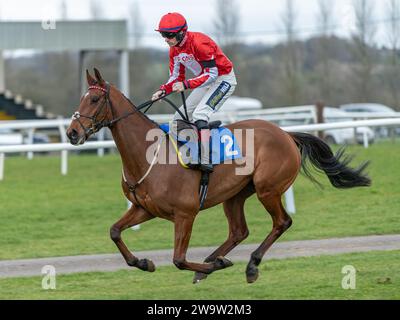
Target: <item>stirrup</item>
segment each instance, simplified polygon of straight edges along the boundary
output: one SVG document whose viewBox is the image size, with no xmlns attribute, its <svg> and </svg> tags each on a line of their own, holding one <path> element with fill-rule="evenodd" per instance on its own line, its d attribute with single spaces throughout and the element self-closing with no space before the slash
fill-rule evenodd
<svg viewBox="0 0 400 320">
<path fill-rule="evenodd" d="M 211 164 L 204 164 L 200 163 L 199 166 L 199 170 L 204 172 L 209 173 L 213 172 L 213 165 Z"/>
</svg>

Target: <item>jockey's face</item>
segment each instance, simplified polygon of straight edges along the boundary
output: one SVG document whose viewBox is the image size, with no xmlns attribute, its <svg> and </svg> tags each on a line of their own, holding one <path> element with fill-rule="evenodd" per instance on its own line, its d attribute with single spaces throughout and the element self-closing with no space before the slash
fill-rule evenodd
<svg viewBox="0 0 400 320">
<path fill-rule="evenodd" d="M 178 43 L 177 39 L 175 38 L 177 37 L 175 37 L 170 39 L 168 38 L 164 38 L 166 43 L 171 47 L 176 46 Z"/>
</svg>

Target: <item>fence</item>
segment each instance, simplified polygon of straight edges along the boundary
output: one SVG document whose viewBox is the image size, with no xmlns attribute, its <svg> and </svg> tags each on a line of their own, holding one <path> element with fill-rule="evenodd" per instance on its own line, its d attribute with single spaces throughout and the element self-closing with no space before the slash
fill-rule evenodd
<svg viewBox="0 0 400 320">
<path fill-rule="evenodd" d="M 114 141 L 100 141 L 96 142 L 88 142 L 83 145 L 77 146 L 73 146 L 68 143 L 35 144 L 26 145 L 0 146 L 0 180 L 4 180 L 4 174 L 5 154 L 9 153 L 32 152 L 61 151 L 61 174 L 66 175 L 68 171 L 68 150 L 82 150 L 112 148 L 116 147 Z M 352 128 L 363 127 L 388 126 L 395 126 L 400 125 L 400 118 L 394 119 L 386 119 L 372 120 L 352 121 L 324 124 L 302 125 L 298 126 L 282 127 L 283 130 L 290 132 L 298 131 L 303 132 L 309 132 L 322 131 L 332 129 Z M 291 187 L 285 195 L 286 201 L 286 208 L 290 214 L 295 212 L 295 206 L 293 193 L 293 189 Z M 55 126 L 64 126 L 65 122 L 61 121 L 55 122 Z M 0 125 L 0 126 L 7 127 L 6 123 L 0 124 Z M 17 124 L 12 124 L 14 128 L 19 127 Z M 26 125 L 28 129 L 30 127 Z"/>
<path fill-rule="evenodd" d="M 61 119 L 63 120 L 39 120 L 38 122 L 32 121 L 17 123 L 14 121 L 8 123 L 6 122 L 0 123 L 0 129 L 5 128 L 17 129 L 26 128 L 32 129 L 37 128 L 48 128 L 52 126 L 58 126 L 60 130 L 62 138 L 65 142 L 61 143 L 37 144 L 16 145 L 6 146 L 0 146 L 0 180 L 4 179 L 4 164 L 5 154 L 9 153 L 34 152 L 38 152 L 61 151 L 61 172 L 63 175 L 67 174 L 68 167 L 67 164 L 68 155 L 67 151 L 72 150 L 76 151 L 81 150 L 100 149 L 104 151 L 105 148 L 116 148 L 115 144 L 112 140 L 93 142 L 87 142 L 83 145 L 79 146 L 73 146 L 66 142 L 65 125 L 70 123 L 70 120 Z M 320 124 L 302 125 L 296 126 L 282 127 L 283 130 L 290 132 L 298 131 L 303 132 L 314 132 L 334 129 L 353 128 L 362 127 L 395 126 L 400 125 L 400 118 L 395 118 L 393 119 L 363 120 Z M 100 140 L 104 138 L 104 134 L 99 136 Z M 103 155 L 102 151 L 99 155 Z"/>
</svg>

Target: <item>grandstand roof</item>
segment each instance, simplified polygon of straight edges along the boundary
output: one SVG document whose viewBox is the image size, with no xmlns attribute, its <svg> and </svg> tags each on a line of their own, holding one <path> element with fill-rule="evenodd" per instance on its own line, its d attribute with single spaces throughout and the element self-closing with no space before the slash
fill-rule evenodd
<svg viewBox="0 0 400 320">
<path fill-rule="evenodd" d="M 0 21 L 0 50 L 32 49 L 57 51 L 58 50 L 104 50 L 127 49 L 127 29 L 125 20 L 97 20 L 93 21 L 25 21 L 19 22 L 15 21 L 9 22 Z"/>
</svg>

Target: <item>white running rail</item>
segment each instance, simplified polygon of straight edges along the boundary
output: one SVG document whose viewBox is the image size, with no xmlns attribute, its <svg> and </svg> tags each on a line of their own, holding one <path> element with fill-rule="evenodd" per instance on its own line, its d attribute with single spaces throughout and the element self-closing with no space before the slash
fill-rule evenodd
<svg viewBox="0 0 400 320">
<path fill-rule="evenodd" d="M 67 162 L 68 158 L 67 150 L 84 150 L 93 149 L 116 148 L 114 141 L 99 141 L 97 142 L 88 142 L 80 146 L 74 146 L 68 143 L 33 144 L 25 145 L 0 146 L 0 180 L 4 180 L 4 172 L 5 154 L 9 153 L 32 152 L 61 151 L 61 173 L 66 176 L 68 166 Z M 341 122 L 324 124 L 303 125 L 299 126 L 282 127 L 285 131 L 292 132 L 296 131 L 301 132 L 312 132 L 333 129 L 382 126 L 400 126 L 400 118 L 392 118 L 388 119 L 383 119 Z M 286 199 L 286 208 L 288 212 L 294 214 L 295 212 L 295 206 L 293 193 L 293 189 L 291 187 L 285 195 Z M 56 122 L 52 122 L 52 125 L 61 127 L 65 129 L 66 122 L 68 124 L 65 120 L 57 120 Z M 26 126 L 26 128 L 32 128 L 27 124 L 18 124 L 8 123 L 16 128 L 21 128 L 21 126 Z M 1 123 L 0 128 L 6 127 L 7 123 Z M 40 124 L 44 127 L 49 127 L 48 124 Z M 50 120 L 43 120 L 43 122 L 47 122 Z"/>
</svg>

